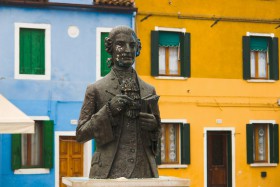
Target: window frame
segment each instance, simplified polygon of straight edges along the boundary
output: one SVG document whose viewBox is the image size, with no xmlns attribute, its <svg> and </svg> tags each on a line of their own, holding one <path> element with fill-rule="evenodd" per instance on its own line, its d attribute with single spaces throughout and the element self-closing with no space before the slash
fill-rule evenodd
<svg viewBox="0 0 280 187">
<path fill-rule="evenodd" d="M 32 119 L 37 121 L 41 121 L 50 122 L 49 124 L 41 124 L 44 125 L 48 125 L 48 130 L 50 130 L 53 132 L 51 135 L 51 141 L 48 141 L 48 145 L 51 146 L 52 152 L 48 155 L 52 157 L 51 160 L 52 163 L 47 164 L 50 166 L 46 167 L 23 167 L 21 163 L 21 167 L 16 169 L 12 168 L 14 170 L 14 174 L 46 174 L 50 173 L 50 169 L 53 168 L 54 154 L 53 155 L 54 150 L 54 123 L 50 119 L 48 116 L 28 116 Z M 15 154 L 13 151 L 13 147 L 12 150 L 12 163 L 13 161 L 13 154 Z M 43 141 L 45 141 L 44 139 L 47 137 L 42 137 Z M 44 148 L 42 149 L 43 153 L 45 151 Z M 20 152 L 20 160 L 22 156 Z M 13 137 L 12 139 L 12 145 L 13 143 Z M 21 139 L 21 136 L 20 137 Z M 45 145 L 46 147 L 46 144 Z"/>
<path fill-rule="evenodd" d="M 41 149 L 39 150 L 40 164 L 36 166 L 37 165 L 31 165 L 31 153 L 32 145 L 31 138 L 33 134 L 21 134 L 21 144 L 23 141 L 23 136 L 26 136 L 27 149 L 29 149 L 26 152 L 27 156 L 26 165 L 21 164 L 21 168 L 25 169 L 34 168 L 42 168 L 43 164 L 43 130 L 43 121 L 41 120 L 35 120 L 35 128 L 36 128 L 36 126 L 41 126 L 39 127 L 38 127 L 40 132 L 39 131 L 40 136 L 39 141 L 40 147 Z M 23 145 L 22 144 L 21 147 L 21 151 L 23 147 Z M 22 154 L 21 156 L 21 163 L 22 161 Z M 36 123 L 40 123 L 38 124 L 36 124 Z M 36 129 L 35 132 L 36 134 Z"/>
<path fill-rule="evenodd" d="M 278 38 L 272 33 L 260 33 L 246 32 L 246 36 L 243 36 L 242 42 L 243 42 L 242 46 L 243 54 L 243 79 L 247 81 L 248 82 L 274 82 L 278 80 L 279 80 L 279 67 L 278 46 L 279 48 L 278 42 Z M 268 62 L 266 66 L 267 68 L 266 78 L 259 77 L 253 78 L 251 76 L 251 61 L 250 57 L 251 53 L 250 46 L 250 37 L 261 37 L 270 38 L 272 39 L 268 41 L 269 47 L 267 55 L 267 58 Z"/>
<path fill-rule="evenodd" d="M 164 162 L 161 159 L 161 164 L 164 165 L 179 165 L 181 161 L 181 151 L 180 147 L 181 143 L 180 139 L 181 137 L 181 132 L 180 127 L 181 123 L 161 123 L 161 126 L 167 126 L 167 128 L 165 128 L 165 137 L 167 138 L 169 134 L 170 137 L 170 135 L 167 129 L 169 129 L 171 125 L 177 126 L 175 128 L 175 133 L 177 136 L 175 137 L 176 145 L 175 144 L 176 150 L 176 157 L 177 157 L 175 161 L 174 162 L 170 161 L 169 155 L 167 154 L 169 151 L 168 149 L 169 147 L 170 146 L 165 144 L 166 151 L 165 149 L 165 152 L 166 158 Z M 171 140 L 168 139 L 164 141 L 167 143 Z"/>
<path fill-rule="evenodd" d="M 38 80 L 50 80 L 51 78 L 51 25 L 49 24 L 43 24 L 25 23 L 15 23 L 15 45 L 14 43 L 15 49 L 15 64 L 14 75 L 15 79 L 19 79 Z M 45 30 L 45 73 L 44 75 L 28 74 L 20 74 L 20 30 L 21 28 L 32 29 L 41 29 Z"/>
<path fill-rule="evenodd" d="M 181 75 L 181 69 L 180 56 L 179 58 L 180 54 L 180 47 L 176 47 L 178 48 L 177 51 L 178 49 L 177 53 L 178 52 L 177 56 L 178 56 L 177 64 L 178 68 L 178 73 L 176 74 L 171 74 L 170 71 L 169 66 L 170 68 L 170 52 L 171 48 L 170 50 L 171 47 L 161 47 L 164 49 L 165 53 L 165 68 L 166 72 L 165 74 L 161 74 L 159 69 L 159 76 L 168 76 L 177 77 Z M 160 46 L 159 48 L 161 48 Z"/>
<path fill-rule="evenodd" d="M 102 78 L 101 73 L 101 42 L 102 44 L 101 39 L 101 33 L 108 32 L 109 32 L 113 29 L 112 28 L 106 27 L 97 27 L 96 30 L 96 80 L 100 80 Z"/>
<path fill-rule="evenodd" d="M 190 62 L 190 33 L 187 33 L 185 28 L 173 28 L 161 27 L 155 26 L 154 32 L 153 30 L 152 32 L 151 45 L 151 75 L 155 77 L 155 79 L 165 79 L 184 80 L 191 76 L 190 75 Z M 179 59 L 179 64 L 178 69 L 179 67 L 179 75 L 161 75 L 159 72 L 159 53 L 158 55 L 159 48 L 158 44 L 153 42 L 152 40 L 156 39 L 159 36 L 155 36 L 155 32 L 158 32 L 158 35 L 160 31 L 175 32 L 184 34 L 184 36 L 180 36 L 180 41 L 184 40 L 184 44 L 182 44 L 180 42 L 180 47 L 178 53 L 182 55 Z M 183 54 L 182 52 L 182 48 L 187 49 Z M 157 48 L 157 51 L 154 51 L 154 48 Z M 185 44 L 188 41 L 188 45 Z M 186 34 L 187 35 L 189 36 L 187 38 Z"/>
<path fill-rule="evenodd" d="M 182 134 L 181 130 L 183 125 L 187 124 L 189 127 L 189 125 L 185 119 L 161 119 L 161 123 L 164 124 L 164 123 L 169 124 L 173 124 L 171 123 L 178 124 L 180 126 L 179 129 L 179 138 L 178 136 L 179 141 L 178 143 L 179 151 L 178 156 L 179 154 L 179 162 L 178 164 L 174 164 L 168 163 L 160 164 L 159 163 L 158 168 L 187 168 L 190 163 L 187 163 L 189 164 L 182 164 L 182 143 L 183 139 L 182 138 Z M 184 141 L 189 141 L 189 146 L 190 146 L 190 131 L 188 137 L 185 137 Z M 189 162 L 190 162 L 190 147 L 187 147 L 186 148 L 187 153 L 188 151 Z M 159 153 L 158 157 L 161 158 L 161 156 Z M 158 150 L 161 151 L 161 149 Z"/>
<path fill-rule="evenodd" d="M 271 129 L 271 126 L 277 126 L 276 130 L 277 128 L 278 130 L 278 125 L 275 120 L 251 120 L 250 119 L 249 124 L 246 125 L 246 132 L 247 160 L 247 164 L 248 164 L 252 167 L 266 167 L 277 166 L 279 161 L 279 153 L 273 156 L 278 156 L 278 162 L 273 162 L 271 159 L 271 152 L 273 147 L 270 145 L 272 140 L 272 137 L 269 136 L 273 133 L 277 134 L 277 138 L 278 140 L 277 145 L 279 145 L 279 132 L 269 132 L 276 129 Z M 254 160 L 254 151 L 255 151 L 254 147 L 256 146 L 255 143 L 254 137 L 253 139 L 255 129 L 253 126 L 257 124 L 266 124 L 267 126 L 267 139 L 266 137 L 267 145 L 267 162 L 259 162 Z M 248 146 L 252 145 L 251 146 L 251 147 Z M 280 150 L 275 150 L 278 151 Z"/>
<path fill-rule="evenodd" d="M 254 138 L 253 147 L 254 145 L 253 151 L 254 159 L 254 163 L 268 163 L 270 162 L 269 155 L 269 124 L 265 123 L 253 123 L 253 140 Z M 258 126 L 264 126 L 265 132 L 265 157 L 266 157 L 263 161 L 261 160 L 260 159 L 258 154 L 256 153 L 259 151 L 258 144 L 257 144 L 259 139 L 259 135 L 257 131 L 260 127 Z"/>
</svg>

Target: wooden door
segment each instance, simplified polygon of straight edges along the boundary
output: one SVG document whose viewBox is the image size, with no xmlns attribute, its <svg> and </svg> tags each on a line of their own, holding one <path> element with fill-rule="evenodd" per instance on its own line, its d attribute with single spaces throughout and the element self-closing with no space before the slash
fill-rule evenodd
<svg viewBox="0 0 280 187">
<path fill-rule="evenodd" d="M 230 153 L 228 144 L 230 141 L 230 132 L 228 131 L 208 131 L 207 134 L 207 187 L 230 187 L 229 180 L 230 182 L 229 176 L 230 160 L 229 162 L 230 155 L 227 155 Z"/>
<path fill-rule="evenodd" d="M 60 187 L 65 187 L 67 186 L 62 183 L 62 177 L 78 177 L 83 176 L 83 144 L 76 142 L 76 138 L 72 136 L 60 136 L 59 141 L 59 177 Z"/>
</svg>

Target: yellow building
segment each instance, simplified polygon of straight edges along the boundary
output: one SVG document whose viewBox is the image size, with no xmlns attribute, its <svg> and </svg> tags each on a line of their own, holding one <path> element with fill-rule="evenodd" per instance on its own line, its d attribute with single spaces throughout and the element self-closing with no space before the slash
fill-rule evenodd
<svg viewBox="0 0 280 187">
<path fill-rule="evenodd" d="M 163 127 L 163 136 L 161 140 L 161 153 L 159 169 L 160 175 L 165 175 L 189 178 L 193 187 L 280 187 L 279 146 L 279 129 L 277 125 L 280 121 L 280 92 L 278 48 L 278 40 L 280 29 L 279 11 L 280 1 L 244 0 L 227 1 L 221 0 L 190 1 L 186 0 L 134 0 L 138 10 L 135 29 L 142 43 L 141 55 L 137 58 L 136 70 L 143 79 L 156 87 L 157 93 L 160 97 L 159 103 Z"/>
</svg>

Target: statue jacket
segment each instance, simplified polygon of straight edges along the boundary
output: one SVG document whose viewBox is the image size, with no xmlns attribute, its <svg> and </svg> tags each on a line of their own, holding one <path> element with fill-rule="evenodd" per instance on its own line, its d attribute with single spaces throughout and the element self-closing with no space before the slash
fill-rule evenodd
<svg viewBox="0 0 280 187">
<path fill-rule="evenodd" d="M 114 117 L 108 112 L 107 103 L 116 95 L 121 93 L 120 87 L 118 79 L 113 71 L 112 71 L 102 79 L 88 86 L 85 95 L 76 132 L 77 142 L 85 142 L 94 138 L 96 145 L 96 150 L 93 156 L 91 163 L 90 178 L 108 178 L 109 173 L 117 151 L 123 122 L 123 114 Z M 151 113 L 156 117 L 159 126 L 153 131 L 147 131 L 141 130 L 141 139 L 154 177 L 158 177 L 157 167 L 155 162 L 155 158 L 157 150 L 157 146 L 159 141 L 161 128 L 160 125 L 160 116 L 157 103 L 154 105 L 147 105 L 142 112 Z M 137 76 L 137 80 L 138 80 L 141 98 L 151 95 L 155 95 L 156 93 L 154 87 L 146 83 Z"/>
</svg>

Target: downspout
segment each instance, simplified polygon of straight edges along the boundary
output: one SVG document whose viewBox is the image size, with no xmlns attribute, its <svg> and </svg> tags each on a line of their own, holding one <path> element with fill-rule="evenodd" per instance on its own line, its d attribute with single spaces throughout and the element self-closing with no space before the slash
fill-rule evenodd
<svg viewBox="0 0 280 187">
<path fill-rule="evenodd" d="M 132 16 L 131 28 L 135 31 L 136 25 L 135 27 L 135 22 L 136 12 L 134 12 L 133 11 Z"/>
</svg>

